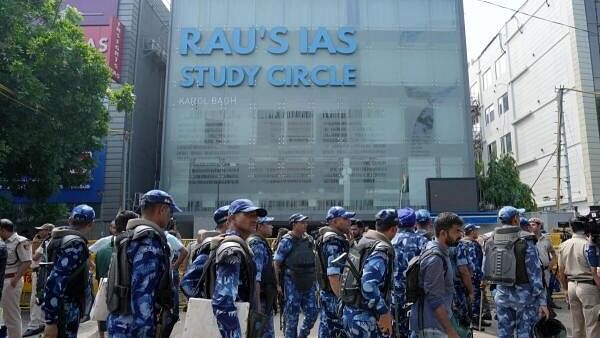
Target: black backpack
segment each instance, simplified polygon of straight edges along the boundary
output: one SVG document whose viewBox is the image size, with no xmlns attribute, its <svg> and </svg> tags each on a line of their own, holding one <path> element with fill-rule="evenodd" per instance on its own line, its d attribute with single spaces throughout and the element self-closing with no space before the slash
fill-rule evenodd
<svg viewBox="0 0 600 338">
<path fill-rule="evenodd" d="M 425 293 L 423 289 L 419 284 L 421 271 L 421 262 L 426 258 L 430 256 L 435 255 L 442 259 L 445 273 L 447 270 L 447 262 L 443 255 L 436 248 L 431 248 L 424 251 L 418 256 L 412 258 L 409 263 L 405 273 L 406 289 L 406 303 L 415 303 L 425 298 Z"/>
<path fill-rule="evenodd" d="M 108 274 L 107 297 L 107 306 L 109 311 L 121 314 L 131 314 L 131 290 L 132 264 L 127 255 L 127 251 L 129 244 L 132 240 L 137 240 L 152 235 L 156 234 L 160 240 L 163 252 L 164 262 L 167 269 L 163 272 L 156 290 L 156 296 L 159 306 L 163 309 L 170 309 L 173 307 L 172 286 L 172 277 L 169 267 L 170 250 L 164 232 L 153 224 L 141 224 L 131 229 L 128 229 L 114 237 L 112 241 L 113 248 L 111 258 Z"/>
</svg>

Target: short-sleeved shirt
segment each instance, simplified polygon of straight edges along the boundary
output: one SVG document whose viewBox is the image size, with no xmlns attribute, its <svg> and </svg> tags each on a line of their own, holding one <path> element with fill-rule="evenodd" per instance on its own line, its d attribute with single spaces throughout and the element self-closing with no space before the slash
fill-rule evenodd
<svg viewBox="0 0 600 338">
<path fill-rule="evenodd" d="M 165 232 L 167 242 L 170 248 L 170 262 L 173 262 L 179 254 L 180 250 L 184 248 L 184 247 L 181 241 L 175 236 L 167 232 Z"/>
<path fill-rule="evenodd" d="M 542 264 L 543 268 L 548 268 L 551 258 L 551 254 L 553 250 L 553 248 L 551 243 L 547 235 L 542 235 L 538 240 L 536 244 L 536 246 L 538 250 L 539 257 Z"/>
<path fill-rule="evenodd" d="M 586 251 L 589 246 L 589 242 L 584 234 L 574 233 L 572 238 L 562 243 L 561 244 L 558 251 L 559 262 L 559 266 L 564 267 L 566 275 L 569 281 L 585 281 L 592 280 L 592 270 L 587 258 Z"/>
<path fill-rule="evenodd" d="M 31 262 L 32 258 L 31 245 L 28 239 L 14 232 L 8 239 L 4 241 L 6 245 L 7 249 L 7 258 L 5 274 L 13 273 L 17 272 L 21 263 L 26 262 Z"/>
</svg>

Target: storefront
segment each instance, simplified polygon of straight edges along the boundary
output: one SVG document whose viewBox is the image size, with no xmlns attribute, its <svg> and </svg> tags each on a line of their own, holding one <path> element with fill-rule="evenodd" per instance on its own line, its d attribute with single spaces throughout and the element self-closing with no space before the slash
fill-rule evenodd
<svg viewBox="0 0 600 338">
<path fill-rule="evenodd" d="M 287 1 L 179 0 L 174 3 L 168 69 L 166 113 L 164 124 L 161 187 L 171 192 L 189 215 L 208 220 L 215 208 L 239 197 L 247 197 L 265 207 L 281 220 L 298 209 L 320 220 L 331 205 L 344 205 L 359 212 L 359 216 L 369 218 L 380 208 L 406 206 L 420 207 L 426 205 L 425 179 L 431 177 L 473 177 L 471 122 L 468 103 L 462 0 L 387 0 Z"/>
</svg>

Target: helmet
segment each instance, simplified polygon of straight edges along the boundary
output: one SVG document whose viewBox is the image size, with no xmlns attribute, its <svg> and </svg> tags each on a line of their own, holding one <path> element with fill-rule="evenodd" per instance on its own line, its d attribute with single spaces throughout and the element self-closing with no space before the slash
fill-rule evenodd
<svg viewBox="0 0 600 338">
<path fill-rule="evenodd" d="M 530 336 L 534 338 L 567 338 L 567 331 L 565 327 L 561 322 L 556 319 L 551 319 L 541 318 L 531 329 Z"/>
</svg>

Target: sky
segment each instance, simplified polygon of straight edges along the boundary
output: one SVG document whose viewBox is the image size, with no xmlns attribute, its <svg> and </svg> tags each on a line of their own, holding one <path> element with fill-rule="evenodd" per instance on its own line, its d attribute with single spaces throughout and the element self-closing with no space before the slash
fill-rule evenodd
<svg viewBox="0 0 600 338">
<path fill-rule="evenodd" d="M 467 56 L 469 61 L 478 57 L 485 47 L 498 32 L 504 23 L 515 13 L 509 10 L 504 9 L 476 0 L 463 0 L 465 16 L 465 26 L 467 49 Z M 487 0 L 494 3 L 496 3 L 514 9 L 518 9 L 526 0 Z"/>
</svg>

